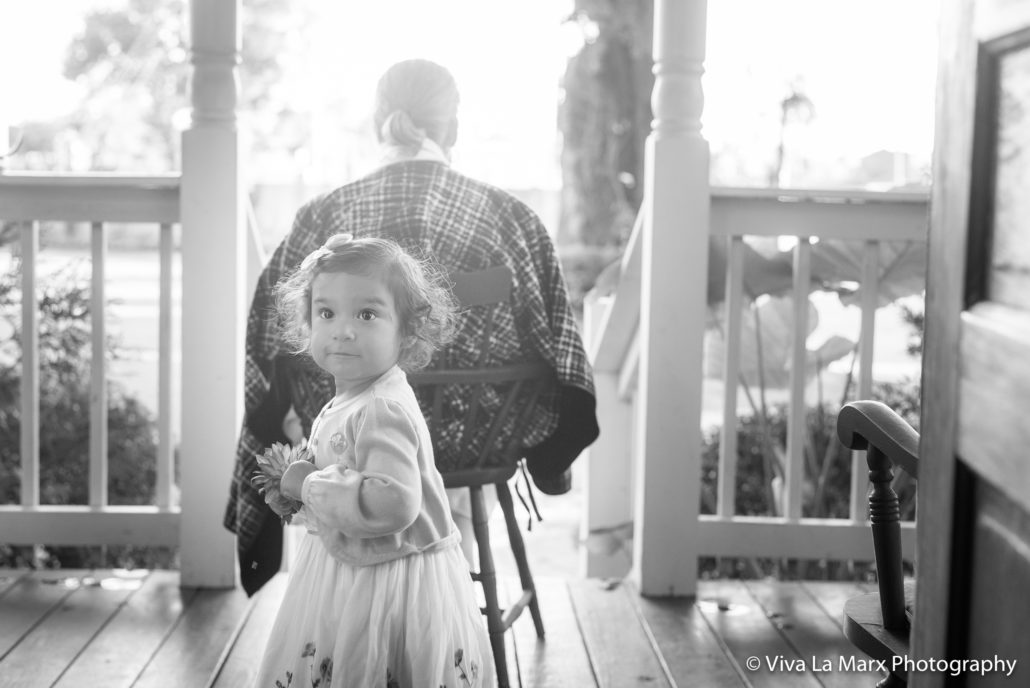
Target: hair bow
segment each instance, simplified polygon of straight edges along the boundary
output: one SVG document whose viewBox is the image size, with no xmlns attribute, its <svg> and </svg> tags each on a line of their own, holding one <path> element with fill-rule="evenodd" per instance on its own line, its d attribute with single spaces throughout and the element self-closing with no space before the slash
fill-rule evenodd
<svg viewBox="0 0 1030 688">
<path fill-rule="evenodd" d="M 322 257 L 332 255 L 336 249 L 340 248 L 353 240 L 353 235 L 346 233 L 340 233 L 332 236 L 320 247 L 308 254 L 303 260 L 300 265 L 300 269 L 307 270 L 316 264 Z"/>
</svg>

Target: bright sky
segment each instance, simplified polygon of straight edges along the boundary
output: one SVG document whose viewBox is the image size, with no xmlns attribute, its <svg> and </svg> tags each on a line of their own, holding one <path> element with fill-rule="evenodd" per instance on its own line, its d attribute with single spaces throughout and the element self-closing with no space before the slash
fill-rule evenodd
<svg viewBox="0 0 1030 688">
<path fill-rule="evenodd" d="M 706 58 L 704 134 L 713 146 L 754 129 L 753 114 L 785 97 L 785 84 L 796 75 L 803 75 L 804 91 L 814 103 L 816 116 L 807 128 L 812 148 L 832 149 L 855 156 L 881 149 L 929 152 L 932 144 L 936 57 L 938 0 L 709 0 Z"/>
<path fill-rule="evenodd" d="M 936 60 L 936 0 L 709 0 L 704 133 L 715 152 L 729 143 L 769 148 L 770 127 L 778 126 L 778 104 L 790 79 L 799 74 L 817 113 L 799 145 L 843 156 L 860 156 L 884 147 L 928 156 L 932 140 L 934 75 Z M 560 23 L 572 7 L 572 0 L 326 0 L 307 4 L 324 14 L 314 29 L 306 64 L 291 65 L 294 76 L 285 87 L 299 109 L 314 108 L 343 92 L 352 94 L 354 118 L 369 111 L 376 79 L 391 62 L 418 55 L 439 61 L 454 72 L 462 92 L 461 137 L 455 152 L 456 165 L 500 184 L 524 185 L 527 175 L 541 186 L 557 186 L 556 102 L 565 59 L 575 48 L 579 32 Z M 78 26 L 86 7 L 119 4 L 119 0 L 5 0 L 0 11 L 0 125 L 56 114 L 78 96 L 75 87 L 60 78 L 63 49 Z"/>
<path fill-rule="evenodd" d="M 78 94 L 76 89 L 60 77 L 63 54 L 62 46 L 68 41 L 81 21 L 75 0 L 37 0 L 28 4 L 8 1 L 0 5 L 0 123 L 17 123 L 29 118 L 44 117 L 62 110 Z"/>
</svg>

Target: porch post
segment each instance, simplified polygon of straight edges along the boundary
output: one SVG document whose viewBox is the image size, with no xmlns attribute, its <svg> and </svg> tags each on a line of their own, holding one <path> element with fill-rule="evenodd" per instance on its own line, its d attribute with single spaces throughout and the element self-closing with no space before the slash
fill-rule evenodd
<svg viewBox="0 0 1030 688">
<path fill-rule="evenodd" d="M 182 435 L 180 447 L 181 503 L 181 585 L 191 587 L 233 587 L 235 583 L 235 548 L 233 536 L 221 525 L 242 417 L 242 358 L 244 350 L 245 278 L 244 210 L 240 166 L 240 141 L 236 125 L 237 67 L 241 45 L 239 25 L 239 0 L 191 0 L 192 124 L 183 134 L 181 203 L 182 247 Z"/>
<path fill-rule="evenodd" d="M 706 37 L 706 0 L 655 0 L 654 55 L 656 81 L 652 99 L 654 118 L 646 149 L 645 178 L 645 221 L 643 239 L 637 432 L 634 451 L 636 461 L 633 578 L 644 595 L 694 595 L 697 589 L 697 541 L 702 437 L 700 427 L 703 340 L 706 308 L 707 261 L 709 234 L 709 149 L 700 131 L 703 96 L 701 83 Z"/>
</svg>

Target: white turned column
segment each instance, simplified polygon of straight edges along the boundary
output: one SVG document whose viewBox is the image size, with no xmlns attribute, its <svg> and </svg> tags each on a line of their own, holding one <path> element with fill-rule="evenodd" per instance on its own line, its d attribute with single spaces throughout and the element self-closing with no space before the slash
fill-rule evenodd
<svg viewBox="0 0 1030 688">
<path fill-rule="evenodd" d="M 707 261 L 709 234 L 709 148 L 700 131 L 703 96 L 701 83 L 706 35 L 706 0 L 655 0 L 654 51 L 656 81 L 652 101 L 655 120 L 647 142 L 645 172 L 645 217 L 640 331 L 641 349 L 634 458 L 636 462 L 633 576 L 643 595 L 694 595 L 697 589 L 697 545 L 702 437 L 700 427 L 703 340 L 706 308 Z"/>
<path fill-rule="evenodd" d="M 230 587 L 236 585 L 235 544 L 232 534 L 222 526 L 237 439 L 242 419 L 242 394 L 245 312 L 245 222 L 240 165 L 240 142 L 236 125 L 237 73 L 241 43 L 239 24 L 240 0 L 191 0 L 192 125 L 183 135 L 183 163 L 181 196 L 182 250 L 182 439 L 180 447 L 182 507 L 181 546 L 181 582 L 183 586 Z"/>
</svg>

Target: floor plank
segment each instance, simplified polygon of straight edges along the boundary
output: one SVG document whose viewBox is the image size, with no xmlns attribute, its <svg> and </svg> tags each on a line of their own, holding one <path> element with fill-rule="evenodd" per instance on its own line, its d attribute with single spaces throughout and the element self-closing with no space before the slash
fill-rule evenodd
<svg viewBox="0 0 1030 688">
<path fill-rule="evenodd" d="M 534 578 L 544 625 L 545 637 L 542 641 L 538 639 L 528 610 L 512 625 L 512 632 L 515 638 L 522 688 L 562 688 L 595 685 L 587 652 L 582 639 L 567 585 L 561 578 Z M 517 578 L 509 579 L 509 595 L 518 594 L 521 588 Z"/>
<path fill-rule="evenodd" d="M 837 625 L 843 633 L 843 611 L 844 603 L 850 598 L 874 590 L 876 585 L 860 583 L 816 581 L 801 581 L 800 585 L 816 602 Z"/>
<path fill-rule="evenodd" d="M 131 592 L 130 590 L 105 588 L 100 585 L 100 579 L 90 575 L 71 576 L 68 571 L 60 571 L 60 579 L 51 572 L 34 573 L 32 578 L 38 580 L 43 587 L 65 588 L 70 590 L 13 648 L 0 665 L 4 686 L 20 687 L 51 686 L 118 609 Z"/>
<path fill-rule="evenodd" d="M 54 688 L 130 688 L 176 623 L 194 591 L 180 592 L 178 571 L 152 571 L 144 578 L 109 572 L 106 579 L 109 584 L 123 584 L 130 590 L 135 582 L 137 586 L 110 621 L 85 648 L 61 677 Z"/>
<path fill-rule="evenodd" d="M 27 571 L 25 575 L 14 581 L 0 601 L 0 618 L 4 619 L 0 627 L 0 675 L 2 675 L 3 663 L 6 656 L 27 633 L 58 604 L 73 592 L 71 588 L 57 582 L 61 581 L 71 573 L 85 574 L 89 572 L 83 571 L 48 574 L 44 572 L 33 574 Z"/>
<path fill-rule="evenodd" d="M 747 685 L 741 675 L 742 670 L 735 663 L 711 628 L 698 608 L 694 598 L 652 598 L 640 596 L 634 589 L 634 600 L 644 621 L 647 625 L 673 679 L 678 685 L 702 688 L 742 688 Z"/>
<path fill-rule="evenodd" d="M 703 581 L 699 586 L 698 607 L 714 631 L 722 638 L 738 665 L 744 668 L 746 680 L 755 688 L 814 688 L 820 685 L 813 675 L 801 669 L 801 658 L 771 622 L 761 607 L 740 581 Z"/>
<path fill-rule="evenodd" d="M 835 672 L 794 674 L 784 666 L 769 671 L 768 661 L 846 656 L 853 651 L 839 629 L 834 607 L 863 587 L 854 584 L 702 581 L 697 599 L 641 598 L 629 584 L 607 585 L 599 580 L 540 578 L 536 580 L 547 636 L 539 643 L 528 612 L 506 634 L 513 687 L 530 688 L 573 686 L 709 686 L 722 688 L 811 687 L 844 688 L 873 686 L 876 676 Z M 272 581 L 251 601 L 240 591 L 180 589 L 177 571 L 159 571 L 132 575 L 82 571 L 0 571 L 0 688 L 26 688 L 56 684 L 56 688 L 103 688 L 205 686 L 214 676 L 214 688 L 244 687 L 253 680 L 286 584 L 285 574 Z M 511 600 L 518 594 L 517 578 L 504 576 L 501 593 Z M 760 657 L 760 670 L 748 671 L 744 663 L 749 656 Z"/>
<path fill-rule="evenodd" d="M 638 618 L 626 587 L 619 580 L 610 585 L 598 579 L 568 580 L 570 595 L 598 688 L 622 688 L 635 685 L 658 687 L 670 684 Z"/>
<path fill-rule="evenodd" d="M 19 569 L 0 569 L 0 598 L 19 581 L 29 574 L 29 570 Z"/>
<path fill-rule="evenodd" d="M 198 589 L 185 606 L 180 619 L 134 685 L 134 688 L 179 688 L 183 686 L 206 686 L 214 672 L 241 619 L 248 609 L 248 599 L 240 588 L 226 590 L 210 589 Z"/>
<path fill-rule="evenodd" d="M 252 685 L 256 677 L 264 654 L 265 648 L 285 590 L 288 577 L 287 573 L 280 573 L 271 579 L 251 600 L 251 608 L 245 622 L 221 666 L 211 688 L 237 688 Z"/>
<path fill-rule="evenodd" d="M 818 603 L 796 582 L 747 581 L 744 585 L 804 661 L 807 667 L 825 688 L 867 688 L 876 684 L 882 677 L 878 672 L 865 670 L 856 671 L 856 667 L 865 667 L 865 656 L 855 652 L 848 652 L 841 646 L 842 630 Z"/>
</svg>

